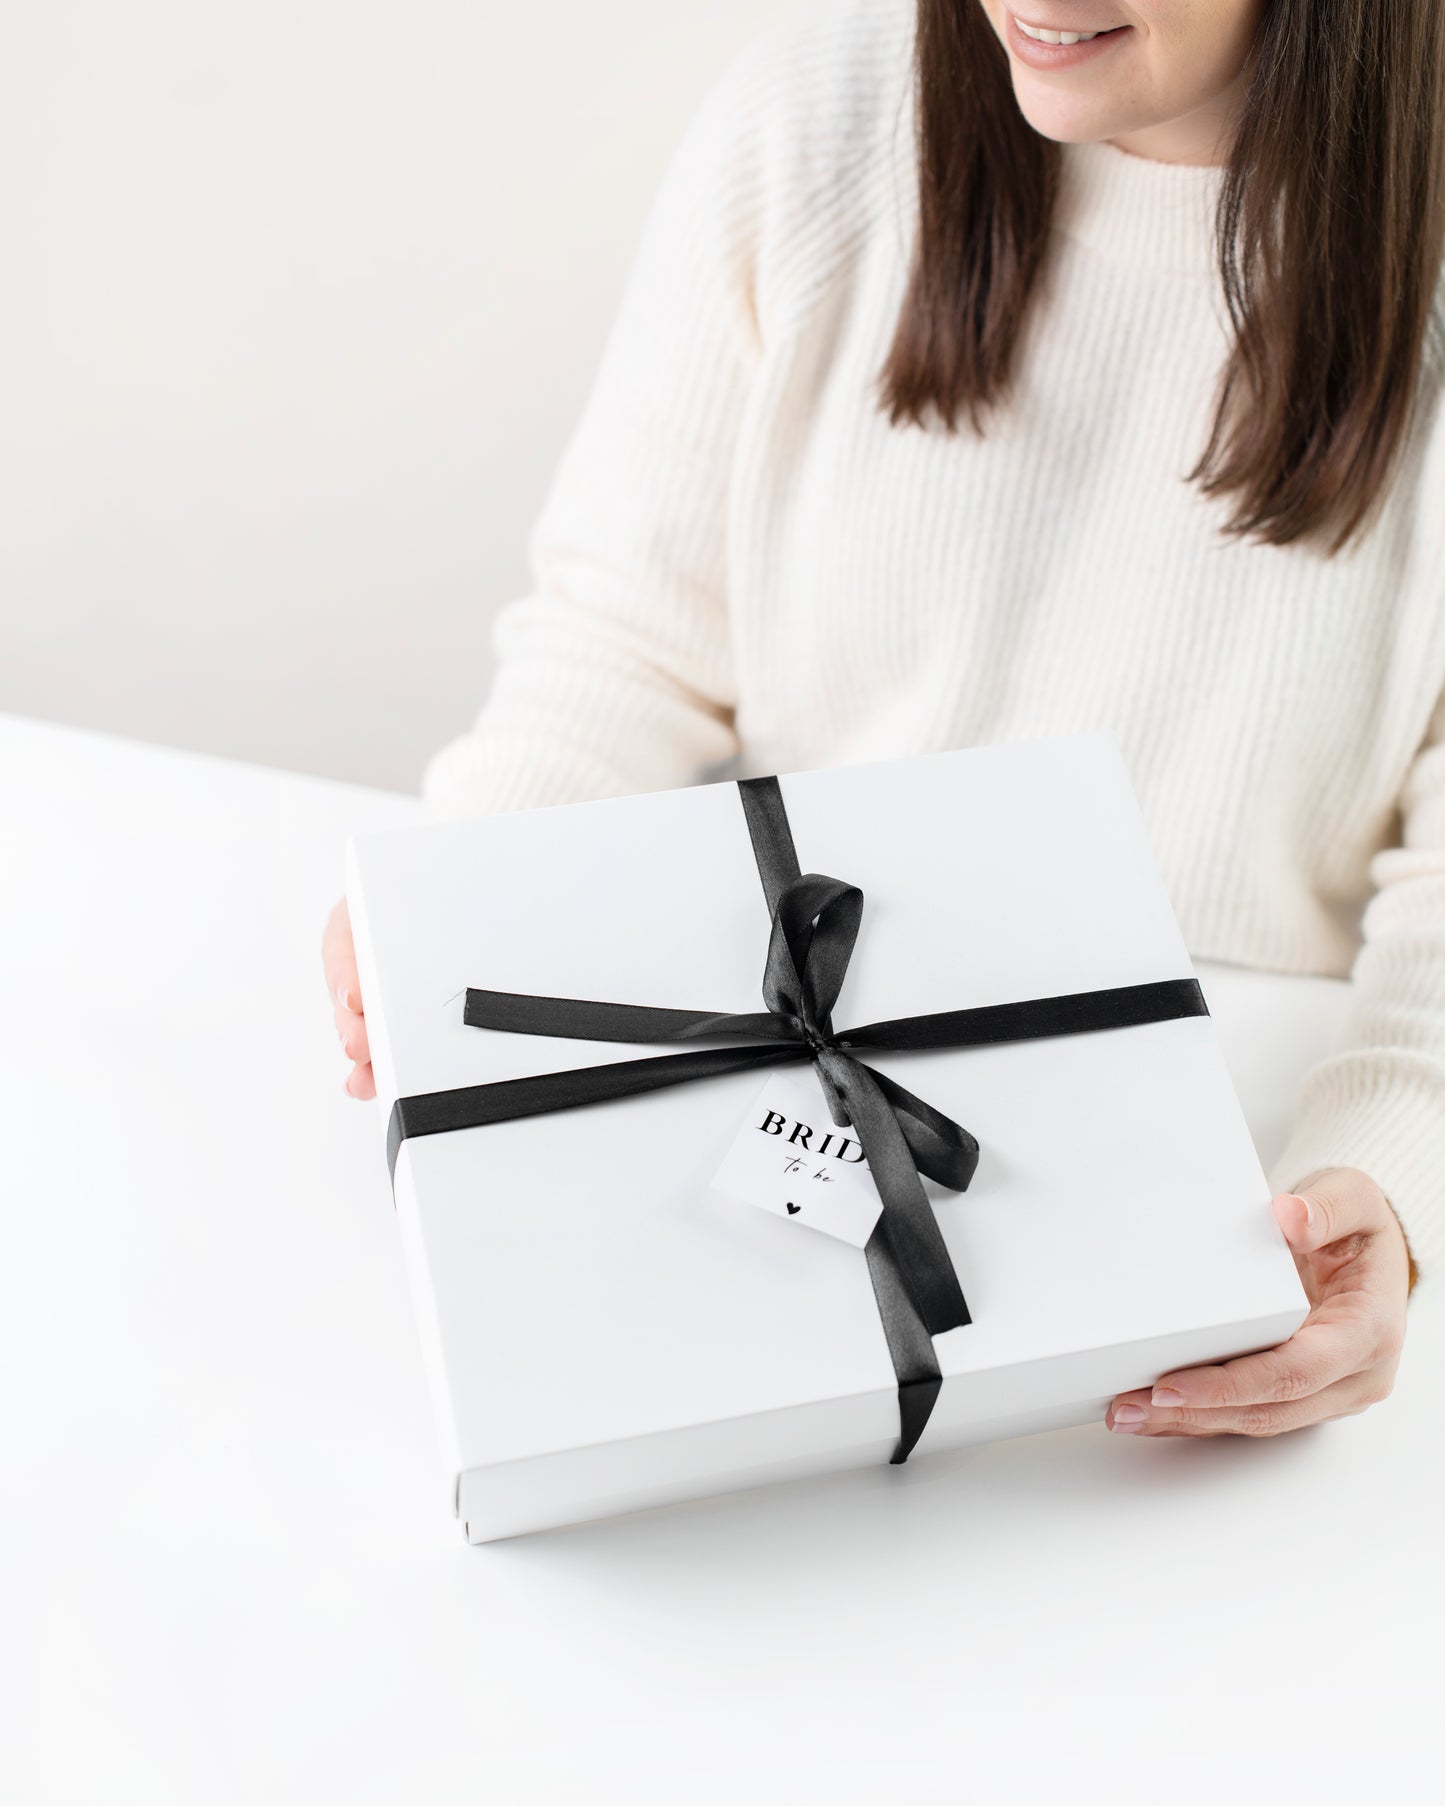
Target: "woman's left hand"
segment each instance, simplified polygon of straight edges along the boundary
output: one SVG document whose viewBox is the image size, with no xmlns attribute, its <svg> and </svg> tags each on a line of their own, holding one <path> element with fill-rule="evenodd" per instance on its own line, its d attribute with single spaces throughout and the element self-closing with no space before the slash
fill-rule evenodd
<svg viewBox="0 0 1445 1806">
<path fill-rule="evenodd" d="M 1120 1394 L 1105 1416 L 1114 1432 L 1160 1436 L 1271 1435 L 1359 1411 L 1389 1395 L 1402 1348 L 1411 1265 L 1403 1232 L 1380 1187 L 1354 1168 L 1333 1168 L 1312 1174 L 1298 1192 L 1275 1196 L 1272 1208 L 1291 1247 L 1312 1308 L 1302 1327 L 1279 1347 L 1218 1365 L 1184 1369 L 1164 1376 L 1152 1387 Z"/>
</svg>

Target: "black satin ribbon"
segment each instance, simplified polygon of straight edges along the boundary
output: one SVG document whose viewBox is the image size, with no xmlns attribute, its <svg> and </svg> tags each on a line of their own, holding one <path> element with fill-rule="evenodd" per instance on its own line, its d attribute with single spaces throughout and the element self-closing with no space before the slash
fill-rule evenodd
<svg viewBox="0 0 1445 1806">
<path fill-rule="evenodd" d="M 766 1010 L 754 1013 L 698 1011 L 468 989 L 463 1017 L 467 1025 L 511 1032 L 632 1043 L 684 1041 L 717 1036 L 754 1036 L 753 1044 L 650 1057 L 399 1098 L 387 1126 L 392 1177 L 403 1140 L 635 1095 L 693 1080 L 806 1060 L 814 1063 L 834 1125 L 854 1128 L 881 1198 L 882 1214 L 864 1252 L 897 1380 L 901 1430 L 892 1462 L 906 1461 L 928 1421 L 943 1381 L 931 1337 L 971 1322 L 968 1308 L 920 1174 L 962 1192 L 977 1169 L 978 1143 L 964 1128 L 858 1058 L 855 1049 L 939 1050 L 1118 1028 L 1209 1013 L 1196 979 L 1174 979 L 910 1017 L 835 1032 L 831 1019 L 860 927 L 864 897 L 858 887 L 818 874 L 801 874 L 778 779 L 767 777 L 737 781 L 772 926 L 762 989 Z"/>
</svg>

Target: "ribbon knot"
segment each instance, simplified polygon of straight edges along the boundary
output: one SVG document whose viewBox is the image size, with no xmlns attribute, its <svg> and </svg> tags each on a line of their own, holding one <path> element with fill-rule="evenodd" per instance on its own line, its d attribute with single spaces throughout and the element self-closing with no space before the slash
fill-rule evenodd
<svg viewBox="0 0 1445 1806">
<path fill-rule="evenodd" d="M 943 1381 L 931 1337 L 970 1322 L 969 1311 L 922 1177 L 961 1193 L 977 1167 L 979 1145 L 967 1130 L 859 1058 L 857 1049 L 935 1050 L 1131 1026 L 1208 1012 L 1196 979 L 1175 979 L 894 1019 L 836 1033 L 831 1020 L 861 925 L 864 893 L 845 881 L 800 870 L 777 778 L 740 779 L 738 786 L 771 920 L 761 1013 L 701 1011 L 467 989 L 464 1020 L 470 1027 L 634 1044 L 748 1036 L 751 1044 L 623 1061 L 396 1099 L 387 1131 L 392 1174 L 404 1139 L 636 1095 L 679 1083 L 806 1059 L 814 1065 L 836 1127 L 853 1127 L 880 1196 L 882 1213 L 864 1252 L 898 1386 L 900 1433 L 892 1461 L 906 1460 L 928 1420 Z"/>
</svg>

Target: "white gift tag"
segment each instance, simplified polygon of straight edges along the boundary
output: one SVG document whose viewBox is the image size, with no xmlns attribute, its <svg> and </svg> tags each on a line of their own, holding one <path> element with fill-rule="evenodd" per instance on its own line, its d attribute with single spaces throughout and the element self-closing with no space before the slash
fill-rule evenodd
<svg viewBox="0 0 1445 1806">
<path fill-rule="evenodd" d="M 881 1201 L 854 1131 L 833 1125 L 820 1085 L 811 1073 L 806 1077 L 780 1073 L 772 1074 L 748 1111 L 714 1175 L 711 1185 L 729 1196 L 839 1238 L 859 1248 L 865 1246 L 882 1212 Z"/>
</svg>

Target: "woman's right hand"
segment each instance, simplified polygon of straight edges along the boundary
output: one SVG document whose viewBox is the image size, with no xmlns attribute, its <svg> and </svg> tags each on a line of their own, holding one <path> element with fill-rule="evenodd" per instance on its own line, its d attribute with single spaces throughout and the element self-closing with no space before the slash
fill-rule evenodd
<svg viewBox="0 0 1445 1806">
<path fill-rule="evenodd" d="M 347 902 L 343 899 L 333 909 L 325 927 L 322 944 L 322 955 L 327 988 L 332 1001 L 334 1018 L 343 1050 L 352 1067 L 344 1085 L 348 1094 L 360 1100 L 371 1100 L 376 1094 Z"/>
</svg>

